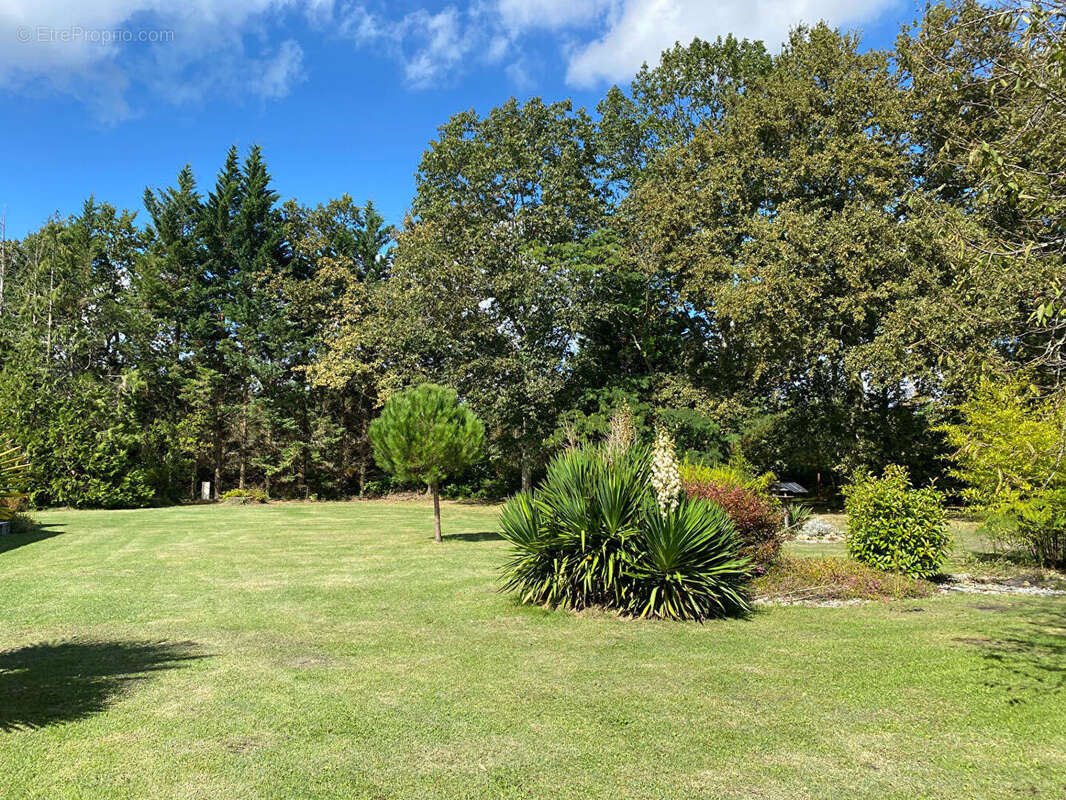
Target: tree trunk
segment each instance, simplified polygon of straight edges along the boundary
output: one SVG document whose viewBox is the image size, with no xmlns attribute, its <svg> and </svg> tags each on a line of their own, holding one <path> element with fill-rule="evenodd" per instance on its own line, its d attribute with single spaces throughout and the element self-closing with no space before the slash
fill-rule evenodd
<svg viewBox="0 0 1066 800">
<path fill-rule="evenodd" d="M 220 498 L 221 475 L 222 469 L 222 451 L 221 432 L 216 429 L 214 448 L 214 477 L 213 494 L 216 501 Z"/>
<path fill-rule="evenodd" d="M 524 452 L 521 454 L 521 488 L 523 492 L 528 492 L 532 490 L 531 467 L 528 458 Z"/>
<path fill-rule="evenodd" d="M 523 417 L 521 428 L 522 443 L 520 447 L 521 491 L 526 492 L 532 491 L 531 470 L 526 444 L 527 426 L 525 417 Z"/>
<path fill-rule="evenodd" d="M 361 497 L 364 493 L 367 480 L 368 462 L 371 456 L 371 449 L 368 445 L 368 415 L 363 412 L 360 427 L 359 449 L 360 451 L 358 472 L 359 488 L 359 494 Z"/>
<path fill-rule="evenodd" d="M 248 399 L 247 390 L 243 400 L 242 407 L 240 429 L 239 475 L 238 488 L 244 491 L 245 485 L 247 454 L 247 442 L 248 432 L 247 419 L 248 409 L 247 410 Z"/>
<path fill-rule="evenodd" d="M 433 498 L 434 512 L 435 541 L 439 543 L 442 542 L 440 519 L 439 488 L 438 484 L 434 483 L 430 485 Z"/>
</svg>

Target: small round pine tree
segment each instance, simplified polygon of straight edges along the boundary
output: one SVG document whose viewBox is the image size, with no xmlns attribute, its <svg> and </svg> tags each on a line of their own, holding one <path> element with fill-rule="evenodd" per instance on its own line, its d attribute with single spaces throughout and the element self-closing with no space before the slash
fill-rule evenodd
<svg viewBox="0 0 1066 800">
<path fill-rule="evenodd" d="M 459 402 L 455 392 L 442 386 L 426 383 L 389 397 L 380 416 L 372 422 L 369 432 L 374 448 L 375 459 L 379 466 L 402 481 L 420 481 L 427 484 L 433 496 L 436 541 L 441 542 L 439 487 L 444 480 L 458 474 L 480 455 L 484 439 L 484 426 L 477 416 Z"/>
</svg>

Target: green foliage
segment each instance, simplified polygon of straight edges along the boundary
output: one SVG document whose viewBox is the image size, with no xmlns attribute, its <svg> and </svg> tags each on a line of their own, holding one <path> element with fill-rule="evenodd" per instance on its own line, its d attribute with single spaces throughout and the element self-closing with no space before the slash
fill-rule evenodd
<svg viewBox="0 0 1066 800">
<path fill-rule="evenodd" d="M 352 493 L 374 475 L 367 429 L 377 401 L 377 382 L 363 375 L 339 385 L 311 386 L 307 370 L 323 347 L 325 313 L 346 288 L 376 283 L 389 273 L 390 229 L 371 206 L 358 207 L 347 196 L 310 210 L 292 202 L 280 209 L 261 151 L 253 146 L 243 162 L 232 148 L 210 192 L 201 195 L 190 167 L 180 170 L 175 186 L 145 193 L 146 227 L 137 227 L 133 214 L 90 199 L 76 216 L 52 220 L 17 243 L 4 240 L 0 255 L 0 416 L 9 425 L 6 435 L 26 450 L 33 464 L 33 500 L 39 504 L 120 507 L 198 498 L 200 481 L 210 480 L 215 490 L 261 484 L 278 496 L 335 496 Z"/>
<path fill-rule="evenodd" d="M 568 101 L 548 105 L 535 98 L 525 103 L 509 100 L 483 117 L 470 110 L 456 114 L 442 126 L 420 162 L 411 223 L 398 236 L 393 275 L 370 306 L 373 313 L 338 320 L 340 332 L 326 356 L 334 377 L 346 378 L 365 365 L 368 352 L 392 386 L 435 380 L 455 387 L 493 433 L 487 454 L 503 468 L 518 465 L 525 485 L 545 455 L 545 444 L 568 392 L 569 364 L 575 348 L 585 252 L 584 241 L 603 221 L 603 199 L 594 181 L 596 165 L 592 122 L 583 110 L 575 111 Z"/>
<path fill-rule="evenodd" d="M 1066 429 L 1066 406 L 1041 397 L 1023 377 L 1008 380 L 984 379 L 971 397 L 959 406 L 959 421 L 942 426 L 949 443 L 954 449 L 952 474 L 964 484 L 964 498 L 979 509 L 992 510 L 1009 503 L 1025 499 L 1042 490 L 1066 487 L 1066 466 L 1063 462 L 1063 446 Z"/>
<path fill-rule="evenodd" d="M 387 475 L 382 478 L 367 482 L 363 488 L 364 495 L 371 498 L 387 496 L 394 488 L 394 484 L 390 476 Z"/>
<path fill-rule="evenodd" d="M 1002 360 L 1028 366 L 1032 380 L 1050 391 L 1062 390 L 1066 359 L 1066 317 L 1062 313 L 1061 292 L 1066 271 L 1066 171 L 1062 167 L 1062 154 L 1066 148 L 1066 36 L 1061 3 L 1042 1 L 987 4 L 960 0 L 929 7 L 920 25 L 899 40 L 900 65 L 913 84 L 919 130 L 915 141 L 932 187 L 966 208 L 968 226 L 945 225 L 942 236 L 960 247 L 958 279 L 945 301 L 930 308 L 941 312 L 944 336 L 935 341 L 952 354 L 959 336 L 986 342 L 988 332 L 998 334 L 994 346 Z M 953 306 L 964 313 L 942 314 L 952 295 L 966 298 Z"/>
<path fill-rule="evenodd" d="M 748 562 L 737 558 L 735 533 L 727 516 L 716 505 L 683 499 L 676 509 L 664 514 L 658 508 L 649 483 L 649 452 L 639 445 L 620 452 L 590 445 L 565 451 L 549 465 L 544 483 L 533 493 L 519 493 L 505 504 L 500 519 L 502 534 L 513 546 L 513 555 L 504 567 L 503 585 L 524 601 L 575 610 L 598 604 L 633 615 L 680 619 L 702 619 L 742 613 L 748 609 L 744 589 L 748 574 Z"/>
<path fill-rule="evenodd" d="M 810 505 L 793 501 L 785 504 L 786 512 L 786 518 L 789 532 L 794 533 L 799 530 L 809 521 L 815 516 L 814 508 Z"/>
<path fill-rule="evenodd" d="M 681 478 L 685 484 L 713 484 L 728 488 L 742 487 L 763 495 L 767 494 L 770 486 L 777 481 L 777 477 L 773 472 L 756 473 L 753 466 L 741 456 L 735 456 L 729 462 L 709 465 L 687 462 L 681 466 Z"/>
<path fill-rule="evenodd" d="M 843 490 L 848 521 L 847 545 L 850 554 L 860 562 L 884 571 L 894 571 L 914 577 L 927 577 L 937 574 L 952 545 L 951 537 L 947 527 L 943 495 L 932 486 L 919 489 L 913 488 L 905 469 L 891 465 L 880 479 L 865 473 L 857 473 Z"/>
<path fill-rule="evenodd" d="M 63 384 L 43 383 L 38 386 L 28 385 L 0 372 L 0 403 L 15 409 L 8 420 L 9 430 L 23 448 L 31 464 L 32 485 L 27 490 L 31 500 L 36 506 L 54 505 L 113 508 L 148 505 L 155 493 L 141 457 L 142 432 L 138 425 L 131 396 L 135 391 L 129 384 L 116 390 L 88 375 L 82 375 Z"/>
<path fill-rule="evenodd" d="M 629 97 L 616 87 L 611 89 L 599 106 L 602 119 L 599 132 L 612 183 L 626 190 L 641 179 L 649 162 L 672 147 L 688 142 L 699 127 L 717 125 L 752 84 L 773 67 L 772 59 L 762 42 L 737 39 L 731 34 L 712 42 L 695 38 L 690 44 L 677 43 L 661 54 L 660 62 L 654 66 L 643 65 L 631 83 Z"/>
<path fill-rule="evenodd" d="M 1008 547 L 1022 549 L 1044 566 L 1066 562 L 1066 436 L 1066 403 L 1041 396 L 1034 385 L 1020 376 L 1009 380 L 985 379 L 971 398 L 959 407 L 959 421 L 942 427 L 954 449 L 952 474 L 962 482 L 964 496 L 974 509 L 986 516 L 986 531 Z"/>
<path fill-rule="evenodd" d="M 508 100 L 484 114 L 463 110 L 444 122 L 419 163 L 411 212 L 398 232 L 372 207 L 343 196 L 313 208 L 280 202 L 260 147 L 230 152 L 204 192 L 187 166 L 171 187 L 145 192 L 146 222 L 91 198 L 78 213 L 0 246 L 0 415 L 32 460 L 36 502 L 117 506 L 195 498 L 204 479 L 216 489 L 262 485 L 276 497 L 342 496 L 365 490 L 376 478 L 369 424 L 383 396 L 427 380 L 453 386 L 487 424 L 485 471 L 463 491 L 487 494 L 526 488 L 560 443 L 596 441 L 622 397 L 634 411 L 638 438 L 648 442 L 655 424 L 669 429 L 683 458 L 710 465 L 740 451 L 760 468 L 831 486 L 856 469 L 902 464 L 921 482 L 939 474 L 949 448 L 940 425 L 989 368 L 1025 368 L 1044 398 L 1061 394 L 1066 367 L 1064 180 L 1066 48 L 1061 17 L 1052 3 L 993 5 L 956 0 L 930 6 L 889 52 L 822 24 L 792 30 L 780 51 L 733 37 L 675 45 L 602 100 L 597 119 L 570 103 Z M 1050 485 L 1011 493 L 1009 502 L 1027 502 Z"/>
<path fill-rule="evenodd" d="M 937 290 L 953 267 L 936 236 L 945 214 L 932 203 L 917 203 L 909 169 L 914 156 L 907 135 L 907 93 L 885 52 L 861 49 L 857 38 L 822 25 L 794 30 L 770 69 L 758 73 L 713 123 L 699 127 L 690 140 L 654 162 L 622 207 L 628 246 L 656 284 L 670 286 L 704 347 L 693 355 L 692 368 L 741 422 L 761 419 L 771 423 L 744 451 L 766 469 L 785 469 L 811 478 L 855 465 L 884 466 L 904 451 L 924 454 L 935 447 L 922 401 L 941 379 L 935 353 L 916 350 L 909 321 L 920 298 Z"/>
<path fill-rule="evenodd" d="M 420 481 L 436 488 L 446 479 L 457 475 L 477 458 L 481 451 L 484 439 L 484 425 L 468 408 L 460 404 L 455 391 L 433 384 L 423 384 L 389 397 L 381 414 L 370 426 L 370 436 L 373 442 L 375 458 L 380 467 L 402 482 Z"/>
<path fill-rule="evenodd" d="M 255 503 L 259 504 L 268 503 L 270 499 L 267 492 L 258 488 L 249 488 L 241 489 L 237 488 L 224 492 L 221 496 L 221 501 L 239 504 L 244 504 Z"/>
<path fill-rule="evenodd" d="M 1023 550 L 1042 566 L 1066 567 L 1066 489 L 1059 488 L 1040 491 L 1023 500 L 1016 500 L 1002 505 L 989 515 L 987 529 L 1006 544 Z"/>
<path fill-rule="evenodd" d="M 728 515 L 714 504 L 682 499 L 676 507 L 663 514 L 645 513 L 639 552 L 632 564 L 630 574 L 634 580 L 630 592 L 630 609 L 641 616 L 677 619 L 697 619 L 734 615 L 748 610 L 745 586 L 749 573 L 748 561 L 736 557 L 736 539 Z"/>
</svg>

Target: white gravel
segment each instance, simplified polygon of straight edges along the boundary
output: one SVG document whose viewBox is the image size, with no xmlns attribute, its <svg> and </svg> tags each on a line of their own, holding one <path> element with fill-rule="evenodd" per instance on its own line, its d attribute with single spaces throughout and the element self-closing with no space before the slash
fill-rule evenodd
<svg viewBox="0 0 1066 800">
<path fill-rule="evenodd" d="M 1039 596 L 1051 596 L 1066 595 L 1066 590 L 1031 585 L 1028 581 L 1009 583 L 992 579 L 974 578 L 968 575 L 948 575 L 948 582 L 940 586 L 941 591 L 946 592 L 950 591 L 980 594 L 1005 594 Z"/>
</svg>

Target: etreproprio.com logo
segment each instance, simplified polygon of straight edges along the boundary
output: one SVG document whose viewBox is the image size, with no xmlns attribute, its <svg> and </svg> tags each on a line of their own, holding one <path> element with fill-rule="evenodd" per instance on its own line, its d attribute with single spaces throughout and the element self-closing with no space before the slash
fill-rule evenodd
<svg viewBox="0 0 1066 800">
<path fill-rule="evenodd" d="M 164 29 L 152 30 L 121 28 L 95 29 L 75 25 L 67 27 L 41 26 L 19 26 L 16 32 L 16 37 L 19 43 L 79 43 L 83 42 L 93 44 L 136 43 L 165 43 L 174 41 L 174 31 Z"/>
</svg>

